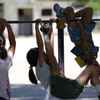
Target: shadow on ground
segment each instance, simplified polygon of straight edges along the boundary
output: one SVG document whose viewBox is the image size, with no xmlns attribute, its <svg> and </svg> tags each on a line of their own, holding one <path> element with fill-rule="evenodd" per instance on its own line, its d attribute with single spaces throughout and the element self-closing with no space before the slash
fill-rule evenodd
<svg viewBox="0 0 100 100">
<path fill-rule="evenodd" d="M 14 86 L 12 83 L 11 88 L 11 100 L 43 100 L 43 99 L 45 95 L 45 91 L 40 84 L 38 85 L 26 85 L 20 84 L 22 85 L 18 84 L 14 84 Z"/>
<path fill-rule="evenodd" d="M 83 91 L 80 96 L 76 99 L 73 100 L 98 100 L 97 95 L 97 93 L 94 87 L 90 86 L 91 87 L 85 87 Z"/>
<path fill-rule="evenodd" d="M 15 85 L 11 84 L 11 100 L 44 100 L 45 94 L 46 92 L 41 85 L 42 84 L 34 85 L 29 85 L 31 84 L 28 85 L 24 84 L 26 85 L 22 84 L 21 85 L 19 84 L 13 84 Z M 76 99 L 73 100 L 99 100 L 97 98 L 97 94 L 94 88 L 92 87 L 85 87 L 83 91 L 80 96 Z M 57 99 L 52 99 L 55 100 L 59 100 Z M 72 99 L 68 99 L 66 100 L 70 100 Z"/>
</svg>

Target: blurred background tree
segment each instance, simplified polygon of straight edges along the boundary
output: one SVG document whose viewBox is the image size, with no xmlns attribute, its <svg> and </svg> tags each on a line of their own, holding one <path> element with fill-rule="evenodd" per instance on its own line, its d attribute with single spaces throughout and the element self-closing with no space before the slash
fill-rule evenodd
<svg viewBox="0 0 100 100">
<path fill-rule="evenodd" d="M 89 0 L 73 0 L 73 6 L 79 7 L 83 7 L 85 4 L 89 2 Z"/>
<path fill-rule="evenodd" d="M 86 3 L 85 6 L 86 7 L 92 7 L 93 8 L 93 12 L 95 16 L 95 17 L 99 18 L 100 16 L 100 0 L 88 0 L 90 1 Z M 100 30 L 100 22 L 96 22 L 97 24 L 96 28 L 98 29 L 96 30 Z"/>
<path fill-rule="evenodd" d="M 100 14 L 100 0 L 88 0 L 90 1 L 86 3 L 85 6 L 86 7 L 92 7 L 94 11 L 95 14 Z"/>
<path fill-rule="evenodd" d="M 100 0 L 75 0 L 74 5 L 74 6 L 79 7 L 92 7 L 93 9 L 94 18 L 98 18 L 96 19 L 100 18 Z M 96 21 L 97 25 L 95 29 L 100 30 L 100 22 L 98 21 L 97 23 Z"/>
<path fill-rule="evenodd" d="M 95 15 L 100 14 L 100 0 L 76 0 L 76 5 L 81 5 L 85 7 L 92 7 L 94 11 L 94 14 L 97 14 Z"/>
</svg>

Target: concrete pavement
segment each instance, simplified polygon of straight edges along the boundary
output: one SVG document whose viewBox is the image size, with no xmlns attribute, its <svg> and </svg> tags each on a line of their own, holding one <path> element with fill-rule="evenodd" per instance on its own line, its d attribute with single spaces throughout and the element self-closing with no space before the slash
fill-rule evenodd
<svg viewBox="0 0 100 100">
<path fill-rule="evenodd" d="M 43 100 L 43 99 L 45 95 L 45 91 L 41 85 L 42 84 L 34 85 L 29 82 L 28 75 L 29 65 L 26 60 L 26 54 L 29 49 L 35 46 L 36 46 L 36 42 L 35 37 L 31 36 L 33 37 L 22 37 L 16 38 L 17 45 L 16 48 L 16 52 L 13 61 L 13 65 L 11 69 L 10 70 L 9 74 L 11 86 L 11 100 Z M 79 67 L 76 63 L 74 59 L 75 57 L 74 55 L 70 53 L 71 48 L 72 50 L 73 45 L 70 41 L 70 40 L 68 36 L 66 36 L 64 37 L 65 43 L 65 74 L 66 76 L 75 79 L 78 75 L 84 68 L 79 68 Z M 79 98 L 73 100 L 98 100 L 97 98 L 97 94 L 94 88 L 92 87 L 86 87 L 82 93 L 79 97 Z M 97 34 L 93 36 L 95 42 L 96 43 L 94 44 L 99 46 L 99 34 Z M 57 50 L 57 37 L 56 35 L 54 39 L 55 45 L 55 56 L 58 57 Z M 52 99 L 55 100 L 60 100 L 58 99 Z M 98 56 L 98 60 L 100 59 Z M 8 47 L 8 44 L 7 45 Z"/>
</svg>

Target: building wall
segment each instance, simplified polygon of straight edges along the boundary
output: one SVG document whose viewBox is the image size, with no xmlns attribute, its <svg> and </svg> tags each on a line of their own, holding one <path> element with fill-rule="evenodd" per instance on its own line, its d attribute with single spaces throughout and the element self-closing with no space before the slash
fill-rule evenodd
<svg viewBox="0 0 100 100">
<path fill-rule="evenodd" d="M 44 20 L 47 20 L 51 18 L 56 18 L 55 13 L 53 10 L 53 7 L 54 3 L 58 3 L 62 6 L 65 7 L 71 5 L 71 2 L 65 1 L 47 1 L 49 2 L 44 1 L 30 0 L 8 0 L 10 1 L 6 0 L 0 0 L 0 3 L 4 5 L 3 7 L 4 11 L 3 9 L 4 13 L 3 11 L 4 15 L 4 18 L 7 20 L 19 20 L 18 11 L 18 9 L 32 9 L 32 20 L 34 20 L 38 18 L 40 18 Z M 52 10 L 52 14 L 49 16 L 42 16 L 41 14 L 41 10 L 43 9 L 50 9 Z M 18 36 L 19 32 L 18 34 L 19 30 L 19 24 L 11 24 L 11 25 L 16 36 Z M 32 34 L 35 34 L 34 28 L 34 24 L 32 24 Z M 56 27 L 55 24 L 54 27 Z M 55 30 L 54 30 L 55 32 L 57 31 Z"/>
</svg>

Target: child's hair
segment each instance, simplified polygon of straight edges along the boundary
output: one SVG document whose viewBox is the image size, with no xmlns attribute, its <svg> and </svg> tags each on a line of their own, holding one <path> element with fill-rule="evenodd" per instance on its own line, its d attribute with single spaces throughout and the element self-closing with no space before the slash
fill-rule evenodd
<svg viewBox="0 0 100 100">
<path fill-rule="evenodd" d="M 31 67 L 32 66 L 33 67 L 34 65 L 34 68 L 37 64 L 37 61 L 39 56 L 38 52 L 38 48 L 31 48 L 28 52 L 26 58 L 27 56 L 27 60 Z"/>
<path fill-rule="evenodd" d="M 0 57 L 1 59 L 5 59 L 7 56 L 7 50 L 5 49 L 5 45 L 6 41 L 3 35 L 1 33 L 0 36 Z"/>
<path fill-rule="evenodd" d="M 30 82 L 34 84 L 37 84 L 37 80 L 32 68 L 33 66 L 36 67 L 39 55 L 38 52 L 38 48 L 33 48 L 29 50 L 26 56 L 28 63 L 30 64 L 29 77 Z"/>
</svg>

